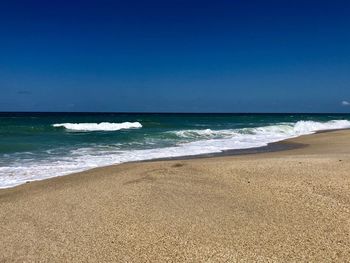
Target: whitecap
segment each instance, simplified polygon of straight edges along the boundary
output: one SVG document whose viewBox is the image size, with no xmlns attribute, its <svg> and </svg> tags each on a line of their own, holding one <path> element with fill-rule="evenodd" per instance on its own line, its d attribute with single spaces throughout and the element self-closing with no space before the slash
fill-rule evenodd
<svg viewBox="0 0 350 263">
<path fill-rule="evenodd" d="M 41 180 L 47 178 L 59 176 L 103 166 L 128 162 L 173 157 L 187 156 L 220 152 L 225 150 L 238 149 L 243 149 L 266 146 L 267 144 L 302 135 L 311 134 L 321 130 L 329 130 L 350 128 L 350 121 L 346 120 L 334 120 L 326 122 L 306 121 L 299 121 L 295 123 L 283 123 L 272 125 L 252 128 L 217 130 L 206 129 L 198 130 L 194 130 L 172 131 L 180 139 L 177 145 L 168 147 L 148 149 L 130 150 L 111 149 L 91 147 L 84 147 L 70 152 L 69 156 L 58 158 L 54 157 L 44 160 L 36 162 L 22 160 L 21 163 L 6 164 L 0 167 L 0 188 L 6 188 L 15 186 L 30 181 Z M 190 140 L 185 142 L 180 138 Z"/>
<path fill-rule="evenodd" d="M 140 122 L 130 122 L 116 123 L 102 122 L 100 123 L 69 123 L 53 124 L 52 126 L 57 128 L 58 127 L 63 127 L 68 130 L 75 131 L 80 131 L 84 132 L 93 131 L 117 131 L 123 129 L 142 128 L 142 126 Z"/>
</svg>

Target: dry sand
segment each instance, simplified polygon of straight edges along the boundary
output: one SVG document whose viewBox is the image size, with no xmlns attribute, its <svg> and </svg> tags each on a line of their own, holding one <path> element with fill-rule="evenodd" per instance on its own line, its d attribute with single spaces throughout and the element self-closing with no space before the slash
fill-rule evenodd
<svg viewBox="0 0 350 263">
<path fill-rule="evenodd" d="M 164 161 L 126 164 L 97 169 L 73 175 L 31 183 L 10 189 L 0 190 L 0 262 L 24 261 L 61 262 L 260 262 L 345 262 L 350 260 L 350 131 L 338 131 L 301 137 L 290 141 L 309 145 L 302 148 L 280 152 L 176 161 Z"/>
</svg>

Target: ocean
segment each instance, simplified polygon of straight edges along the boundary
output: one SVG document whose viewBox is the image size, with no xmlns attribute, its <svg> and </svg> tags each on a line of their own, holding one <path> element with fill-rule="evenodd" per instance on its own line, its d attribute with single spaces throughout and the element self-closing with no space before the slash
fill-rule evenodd
<svg viewBox="0 0 350 263">
<path fill-rule="evenodd" d="M 225 150 L 242 149 L 265 146 L 270 143 L 322 130 L 350 128 L 350 114 L 171 114 L 141 113 L 0 113 L 0 188 L 12 187 L 26 182 L 64 175 L 89 169 L 108 165 L 128 162 L 172 157 L 189 156 L 221 152 Z"/>
</svg>

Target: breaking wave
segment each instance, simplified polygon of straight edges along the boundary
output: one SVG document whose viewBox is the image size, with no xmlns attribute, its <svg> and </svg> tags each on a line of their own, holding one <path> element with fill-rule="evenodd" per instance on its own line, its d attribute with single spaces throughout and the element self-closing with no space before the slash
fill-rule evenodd
<svg viewBox="0 0 350 263">
<path fill-rule="evenodd" d="M 115 123 L 104 122 L 100 123 L 70 123 L 54 124 L 51 126 L 56 127 L 63 127 L 68 130 L 75 131 L 115 131 L 123 129 L 142 128 L 142 127 L 141 123 L 137 122 L 131 122 Z"/>
<path fill-rule="evenodd" d="M 317 131 L 350 128 L 350 121 L 344 120 L 333 120 L 328 122 L 300 121 L 293 123 L 281 123 L 273 125 L 251 128 L 216 130 L 208 129 L 168 131 L 164 133 L 177 137 L 171 146 L 164 147 L 160 144 L 155 144 L 152 148 L 144 149 L 121 149 L 117 147 L 106 148 L 90 147 L 83 147 L 76 150 L 70 150 L 67 155 L 59 158 L 54 156 L 40 161 L 34 161 L 31 159 L 23 159 L 20 163 L 8 164 L 0 167 L 0 188 L 6 188 L 25 183 L 27 181 L 41 180 L 46 178 L 64 175 L 103 166 L 128 162 L 154 159 L 161 158 L 186 156 L 222 152 L 220 151 L 235 149 L 243 149 L 266 146 L 267 144 L 302 135 L 311 134 Z M 72 123 L 56 124 L 53 127 L 63 127 L 70 130 L 81 131 L 113 131 L 122 129 L 141 128 L 141 124 L 137 122 L 132 123 L 126 122 L 124 123 L 82 123 L 76 124 Z"/>
<path fill-rule="evenodd" d="M 194 139 L 222 139 L 229 138 L 237 136 L 261 135 L 263 138 L 266 134 L 266 142 L 269 143 L 272 137 L 287 139 L 297 136 L 311 134 L 318 131 L 326 130 L 341 129 L 350 128 L 350 121 L 346 120 L 334 120 L 326 122 L 304 121 L 299 121 L 295 123 L 285 123 L 274 125 L 252 128 L 218 130 L 206 129 L 172 131 L 170 132 L 181 138 Z M 254 137 L 250 139 L 254 141 Z"/>
</svg>

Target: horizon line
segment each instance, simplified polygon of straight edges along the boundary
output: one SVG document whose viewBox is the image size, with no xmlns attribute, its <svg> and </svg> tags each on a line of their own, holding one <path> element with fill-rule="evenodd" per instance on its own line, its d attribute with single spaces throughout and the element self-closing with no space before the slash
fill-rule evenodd
<svg viewBox="0 0 350 263">
<path fill-rule="evenodd" d="M 116 112 L 110 111 L 0 111 L 0 114 L 12 114 L 10 113 L 19 114 L 238 114 L 293 114 L 350 114 L 350 112 L 153 112 L 139 111 L 141 112 L 135 111 L 114 111 Z"/>
</svg>

